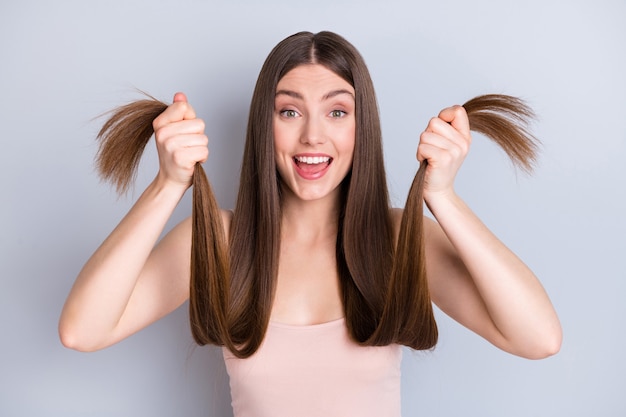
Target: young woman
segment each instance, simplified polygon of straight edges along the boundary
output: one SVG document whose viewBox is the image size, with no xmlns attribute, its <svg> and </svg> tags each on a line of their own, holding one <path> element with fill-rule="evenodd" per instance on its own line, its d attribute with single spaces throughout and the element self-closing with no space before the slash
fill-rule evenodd
<svg viewBox="0 0 626 417">
<path fill-rule="evenodd" d="M 160 162 L 159 173 L 117 227 L 84 266 L 66 302 L 58 327 L 64 346 L 85 351 L 101 349 L 119 341 L 168 314 L 190 298 L 192 332 L 197 342 L 223 345 L 236 416 L 327 416 L 331 415 L 400 416 L 400 344 L 423 350 L 435 346 L 437 336 L 431 300 L 450 316 L 505 351 L 527 358 L 543 358 L 559 351 L 561 340 L 560 324 L 548 296 L 531 270 L 491 233 L 454 192 L 454 178 L 471 144 L 470 128 L 496 116 L 475 110 L 486 107 L 516 117 L 525 116 L 525 108 L 512 98 L 488 96 L 465 106 L 448 107 L 432 119 L 421 136 L 416 158 L 421 162 L 418 198 L 411 192 L 405 210 L 390 208 L 383 163 L 380 128 L 374 91 L 366 66 L 354 47 L 335 33 L 300 33 L 285 39 L 273 49 L 262 68 L 252 100 L 236 210 L 214 211 L 220 225 L 205 237 L 199 213 L 183 221 L 157 243 L 160 234 L 178 202 L 195 178 L 208 153 L 204 126 L 182 92 L 152 121 Z M 503 147 L 524 163 L 532 156 L 523 139 L 506 143 L 507 131 L 517 127 L 506 123 L 494 136 L 504 136 Z M 116 163 L 130 150 L 105 151 L 99 166 L 123 186 L 126 182 L 106 167 L 107 157 Z M 150 113 L 132 105 L 121 110 L 121 118 L 151 123 Z M 420 212 L 424 200 L 437 221 L 428 220 Z M 123 137 L 130 123 L 113 134 Z"/>
</svg>

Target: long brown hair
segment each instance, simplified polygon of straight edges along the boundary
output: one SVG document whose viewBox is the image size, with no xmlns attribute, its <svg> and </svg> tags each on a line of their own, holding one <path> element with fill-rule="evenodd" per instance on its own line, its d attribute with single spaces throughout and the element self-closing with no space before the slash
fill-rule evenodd
<svg viewBox="0 0 626 417">
<path fill-rule="evenodd" d="M 429 349 L 437 343 L 437 331 L 425 273 L 423 222 L 423 186 L 425 163 L 421 166 L 409 193 L 400 228 L 397 247 L 394 242 L 383 156 L 380 123 L 373 85 L 366 66 L 358 51 L 342 37 L 330 32 L 311 33 L 301 32 L 286 38 L 271 51 L 260 72 L 252 98 L 237 201 L 230 232 L 230 246 L 226 244 L 219 209 L 201 165 L 197 164 L 193 179 L 193 216 L 190 298 L 190 318 L 192 333 L 197 343 L 224 345 L 239 357 L 248 357 L 258 349 L 265 335 L 272 307 L 279 258 L 281 205 L 279 176 L 275 167 L 272 116 L 277 82 L 290 70 L 300 65 L 316 63 L 323 65 L 351 84 L 355 88 L 356 136 L 352 170 L 342 182 L 342 198 L 336 247 L 337 266 L 348 331 L 357 343 L 368 346 L 398 343 L 417 349 Z M 100 147 L 97 157 L 97 165 L 102 176 L 116 184 L 119 191 L 124 191 L 134 176 L 139 158 L 152 133 L 152 120 L 166 108 L 164 104 L 149 98 L 116 109 L 99 133 Z M 520 99 L 502 95 L 479 96 L 465 104 L 471 128 L 492 138 L 523 168 L 530 169 L 535 156 L 536 142 L 528 132 L 526 123 L 533 113 Z"/>
</svg>

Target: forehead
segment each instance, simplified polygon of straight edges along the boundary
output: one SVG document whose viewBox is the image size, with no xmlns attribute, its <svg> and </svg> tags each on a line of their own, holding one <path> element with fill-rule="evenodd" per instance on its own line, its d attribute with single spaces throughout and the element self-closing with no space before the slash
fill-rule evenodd
<svg viewBox="0 0 626 417">
<path fill-rule="evenodd" d="M 298 66 L 288 72 L 280 80 L 277 85 L 277 91 L 284 90 L 299 92 L 319 93 L 324 94 L 334 90 L 346 90 L 354 94 L 354 88 L 345 80 L 335 73 L 324 66 L 319 64 L 307 64 Z"/>
</svg>

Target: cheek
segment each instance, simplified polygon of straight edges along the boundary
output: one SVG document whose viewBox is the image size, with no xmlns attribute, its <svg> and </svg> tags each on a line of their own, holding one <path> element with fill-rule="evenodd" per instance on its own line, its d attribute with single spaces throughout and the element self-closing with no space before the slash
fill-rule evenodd
<svg viewBox="0 0 626 417">
<path fill-rule="evenodd" d="M 347 129 L 342 136 L 341 144 L 342 150 L 344 153 L 353 154 L 354 152 L 355 144 L 356 142 L 355 129 L 356 128 L 352 127 Z"/>
<path fill-rule="evenodd" d="M 278 173 L 281 178 L 284 174 L 288 164 L 290 164 L 290 159 L 287 159 L 287 156 L 291 151 L 288 138 L 284 131 L 274 129 L 273 141 L 274 143 L 274 160 Z"/>
<path fill-rule="evenodd" d="M 293 146 L 293 140 L 294 134 L 293 129 L 290 129 L 280 123 L 275 122 L 273 128 L 273 135 L 274 145 L 276 152 L 288 150 L 290 146 Z"/>
<path fill-rule="evenodd" d="M 277 158 L 281 152 L 285 151 L 286 143 L 284 135 L 279 131 L 275 130 L 274 133 L 273 137 L 274 147 L 274 151 Z"/>
</svg>

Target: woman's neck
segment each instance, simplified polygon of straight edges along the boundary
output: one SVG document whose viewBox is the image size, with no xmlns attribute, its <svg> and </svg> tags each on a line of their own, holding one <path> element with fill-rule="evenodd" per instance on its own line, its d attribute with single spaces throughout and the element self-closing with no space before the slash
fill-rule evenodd
<svg viewBox="0 0 626 417">
<path fill-rule="evenodd" d="M 283 238 L 288 237 L 290 240 L 295 239 L 305 239 L 311 241 L 330 238 L 336 239 L 340 206 L 339 193 L 338 191 L 322 199 L 308 201 L 302 200 L 296 197 L 288 191 L 283 194 L 282 208 L 281 231 Z"/>
</svg>

